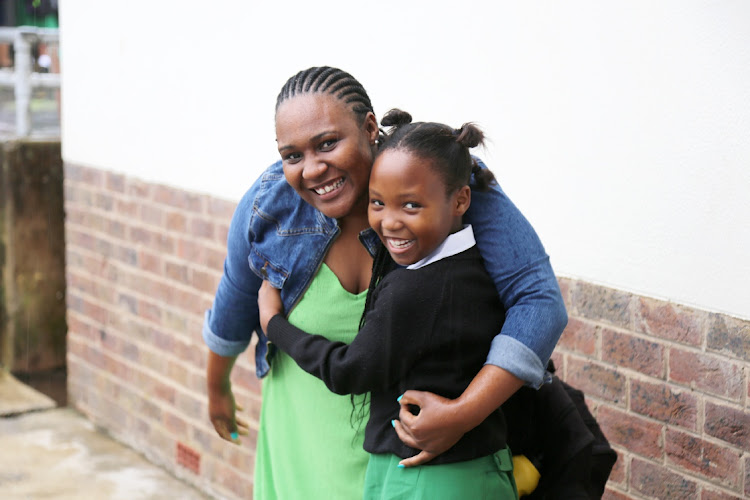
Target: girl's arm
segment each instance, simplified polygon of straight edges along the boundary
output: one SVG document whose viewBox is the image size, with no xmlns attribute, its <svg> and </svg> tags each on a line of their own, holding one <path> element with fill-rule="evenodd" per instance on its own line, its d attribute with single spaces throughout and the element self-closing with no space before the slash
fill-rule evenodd
<svg viewBox="0 0 750 500">
<path fill-rule="evenodd" d="M 412 308 L 403 297 L 411 293 L 400 289 L 413 284 L 407 280 L 389 280 L 392 274 L 381 283 L 373 296 L 373 309 L 368 313 L 366 323 L 351 344 L 331 341 L 320 335 L 309 334 L 289 323 L 284 317 L 279 292 L 267 282 L 263 283 L 259 292 L 259 305 L 261 326 L 265 326 L 268 338 L 278 347 L 289 355 L 304 370 L 322 380 L 331 391 L 337 394 L 358 394 L 390 387 L 411 367 L 417 350 L 414 346 L 422 345 L 423 341 L 419 334 L 419 325 L 428 324 L 432 311 L 428 308 Z"/>
</svg>

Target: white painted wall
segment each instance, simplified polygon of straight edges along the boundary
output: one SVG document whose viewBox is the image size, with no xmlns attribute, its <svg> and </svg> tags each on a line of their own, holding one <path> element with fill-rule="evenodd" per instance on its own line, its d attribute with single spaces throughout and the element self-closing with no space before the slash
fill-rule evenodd
<svg viewBox="0 0 750 500">
<path fill-rule="evenodd" d="M 418 118 L 455 124 L 477 121 L 493 140 L 483 155 L 506 190 L 539 231 L 558 273 L 677 302 L 750 318 L 750 33 L 750 2 L 694 0 L 603 2 L 599 0 L 514 2 L 385 1 L 363 4 L 347 1 L 250 2 L 245 0 L 162 2 L 139 0 L 66 0 L 61 3 L 63 94 L 63 155 L 66 160 L 237 200 L 263 168 L 276 159 L 273 114 L 276 94 L 286 79 L 301 68 L 326 64 L 346 68 L 366 85 L 378 113 L 400 106 Z"/>
</svg>

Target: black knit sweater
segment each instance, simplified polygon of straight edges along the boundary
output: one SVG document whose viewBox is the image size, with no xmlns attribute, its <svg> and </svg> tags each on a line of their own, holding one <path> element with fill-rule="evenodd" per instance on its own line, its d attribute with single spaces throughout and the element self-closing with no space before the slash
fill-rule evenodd
<svg viewBox="0 0 750 500">
<path fill-rule="evenodd" d="M 370 417 L 365 430 L 364 449 L 371 453 L 392 453 L 404 458 L 414 455 L 419 451 L 402 444 L 390 420 L 398 418 L 399 406 L 396 399 L 408 389 L 429 391 L 451 399 L 460 396 L 484 363 L 492 340 L 501 329 L 505 315 L 494 285 L 484 268 L 476 246 L 461 253 L 435 262 L 416 270 L 396 269 L 385 276 L 374 291 L 364 325 L 351 344 L 331 341 L 319 335 L 310 335 L 292 325 L 281 315 L 274 316 L 269 323 L 267 334 L 270 340 L 294 359 L 302 369 L 323 380 L 330 390 L 338 394 L 357 394 L 371 392 Z M 502 412 L 498 409 L 450 449 L 429 463 L 436 464 L 469 460 L 491 454 L 506 446 L 506 427 Z"/>
</svg>

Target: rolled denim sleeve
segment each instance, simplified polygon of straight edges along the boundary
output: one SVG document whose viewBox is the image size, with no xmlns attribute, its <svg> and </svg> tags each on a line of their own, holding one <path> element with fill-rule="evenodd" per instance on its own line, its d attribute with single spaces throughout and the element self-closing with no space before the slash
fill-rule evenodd
<svg viewBox="0 0 750 500">
<path fill-rule="evenodd" d="M 222 356 L 236 356 L 248 347 L 254 331 L 259 328 L 259 316 L 257 304 L 257 294 L 262 282 L 260 278 L 251 271 L 247 258 L 250 252 L 250 222 L 253 212 L 253 203 L 257 194 L 259 181 L 252 186 L 238 204 L 229 227 L 227 245 L 227 255 L 224 265 L 224 272 L 217 289 L 212 308 L 206 311 L 203 328 L 203 340 L 213 352 Z"/>
<path fill-rule="evenodd" d="M 546 369 L 546 364 L 567 322 L 567 314 L 557 281 L 544 248 L 532 226 L 499 187 L 495 185 L 488 191 L 472 190 L 472 202 L 465 220 L 472 224 L 479 249 L 488 272 L 495 283 L 501 300 L 506 310 L 506 319 L 500 332 L 493 341 L 486 363 L 503 368 L 526 382 L 528 386 L 537 387 L 543 382 Z"/>
</svg>

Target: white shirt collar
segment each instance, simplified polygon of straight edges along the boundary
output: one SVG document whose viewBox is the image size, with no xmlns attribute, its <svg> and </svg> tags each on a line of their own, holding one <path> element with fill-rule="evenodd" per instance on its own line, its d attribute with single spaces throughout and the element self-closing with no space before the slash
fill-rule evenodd
<svg viewBox="0 0 750 500">
<path fill-rule="evenodd" d="M 451 234 L 429 255 L 417 262 L 408 266 L 407 269 L 413 270 L 422 268 L 432 263 L 465 251 L 472 247 L 476 244 L 472 227 L 471 225 L 464 225 L 463 229 L 455 233 Z"/>
</svg>

